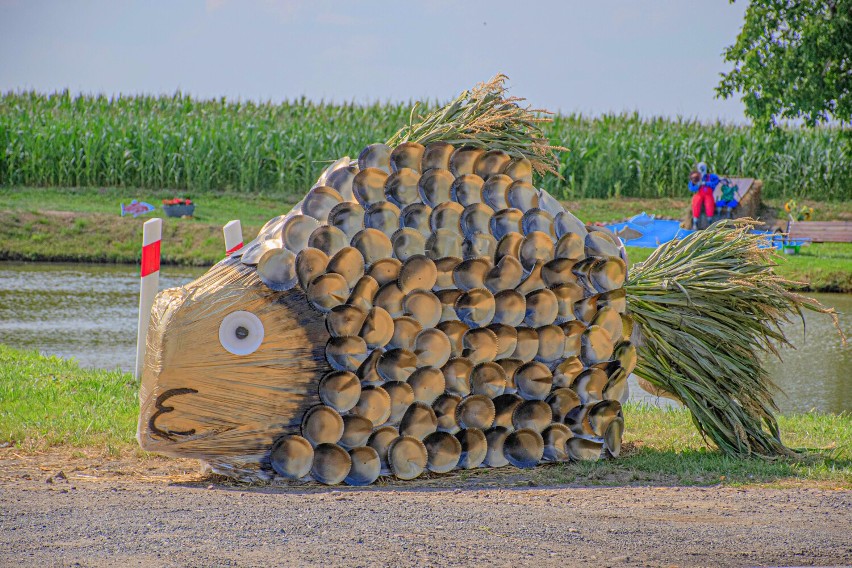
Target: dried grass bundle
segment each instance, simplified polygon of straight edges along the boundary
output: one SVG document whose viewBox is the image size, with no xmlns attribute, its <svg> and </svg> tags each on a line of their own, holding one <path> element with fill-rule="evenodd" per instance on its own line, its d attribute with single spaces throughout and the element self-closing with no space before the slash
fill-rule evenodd
<svg viewBox="0 0 852 568">
<path fill-rule="evenodd" d="M 506 96 L 505 80 L 509 78 L 501 73 L 490 80 L 462 93 L 455 99 L 443 107 L 424 116 L 419 114 L 419 102 L 412 109 L 408 126 L 401 128 L 387 143 L 392 147 L 404 142 L 417 142 L 425 145 L 430 142 L 443 141 L 452 144 L 464 144 L 476 147 L 504 150 L 513 157 L 524 157 L 530 160 L 535 171 L 539 173 L 549 172 L 558 175 L 558 159 L 553 152 L 568 150 L 559 146 L 552 146 L 544 135 L 540 125 L 551 120 L 552 113 L 546 110 L 519 106 L 525 98 Z"/>
<path fill-rule="evenodd" d="M 760 355 L 764 352 L 779 356 L 778 346 L 791 346 L 781 326 L 809 310 L 829 314 L 838 326 L 836 312 L 815 300 L 789 291 L 792 283 L 775 274 L 771 248 L 762 248 L 765 236 L 750 233 L 755 223 L 750 220 L 719 221 L 708 229 L 662 245 L 644 262 L 633 267 L 627 287 L 628 305 L 642 336 L 639 361 L 635 373 L 656 387 L 672 393 L 687 406 L 698 429 L 725 453 L 740 456 L 756 455 L 767 457 L 794 454 L 782 442 L 774 414 L 778 409 L 773 399 L 774 385 L 761 363 Z"/>
</svg>

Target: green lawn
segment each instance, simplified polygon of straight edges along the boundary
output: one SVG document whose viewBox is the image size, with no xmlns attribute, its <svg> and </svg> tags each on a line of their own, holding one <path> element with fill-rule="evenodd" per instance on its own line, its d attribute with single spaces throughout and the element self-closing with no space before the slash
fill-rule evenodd
<svg viewBox="0 0 852 568">
<path fill-rule="evenodd" d="M 182 221 L 191 223 L 223 225 L 232 219 L 239 218 L 244 226 L 261 226 L 271 217 L 288 211 L 300 197 L 277 195 L 242 195 L 231 193 L 207 194 L 196 197 L 181 191 L 113 188 L 18 188 L 0 187 L 0 211 L 35 213 L 45 211 L 56 211 L 119 216 L 121 203 L 128 204 L 134 199 L 149 203 L 157 208 L 154 212 L 139 218 L 165 217 L 162 207 L 162 200 L 178 197 L 190 197 L 197 204 L 193 219 Z"/>
<path fill-rule="evenodd" d="M 40 450 L 59 445 L 78 447 L 95 446 L 109 448 L 132 444 L 138 412 L 138 383 L 131 374 L 118 371 L 81 369 L 76 362 L 55 357 L 44 357 L 33 351 L 22 351 L 0 344 L 0 443 L 11 442 L 26 450 Z"/>
<path fill-rule="evenodd" d="M 624 456 L 617 460 L 591 463 L 563 464 L 535 469 L 530 475 L 541 483 L 674 483 L 690 485 L 769 483 L 830 483 L 838 487 L 852 488 L 852 416 L 816 413 L 779 416 L 783 440 L 788 446 L 805 450 L 800 459 L 739 459 L 726 457 L 707 447 L 694 427 L 687 412 L 681 409 L 664 410 L 643 405 L 627 404 L 624 409 L 626 423 Z M 135 433 L 138 408 L 138 383 L 130 374 L 114 371 L 80 369 L 75 362 L 13 349 L 0 343 L 0 443 L 12 443 L 22 452 L 46 451 L 53 447 L 68 447 L 99 450 L 114 454 L 136 448 Z M 477 475 L 473 471 L 457 475 Z"/>
<path fill-rule="evenodd" d="M 799 254 L 791 255 L 777 254 L 779 266 L 777 270 L 786 277 L 794 281 L 807 283 L 813 289 L 830 292 L 852 292 L 852 244 L 846 243 L 816 243 L 802 248 Z"/>
</svg>

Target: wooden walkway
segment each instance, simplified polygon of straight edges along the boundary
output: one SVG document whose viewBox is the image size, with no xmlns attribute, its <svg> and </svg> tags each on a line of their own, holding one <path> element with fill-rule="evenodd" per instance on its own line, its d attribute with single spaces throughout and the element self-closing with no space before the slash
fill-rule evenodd
<svg viewBox="0 0 852 568">
<path fill-rule="evenodd" d="M 788 231 L 788 238 L 791 240 L 809 240 L 812 242 L 833 242 L 852 243 L 852 221 L 846 221 L 816 222 L 807 221 L 796 221 L 790 223 Z"/>
</svg>

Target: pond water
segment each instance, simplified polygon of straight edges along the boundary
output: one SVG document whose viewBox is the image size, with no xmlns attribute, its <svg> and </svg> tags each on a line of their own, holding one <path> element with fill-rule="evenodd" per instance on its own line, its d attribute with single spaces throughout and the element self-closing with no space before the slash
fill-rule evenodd
<svg viewBox="0 0 852 568">
<path fill-rule="evenodd" d="M 0 342 L 18 348 L 35 348 L 44 353 L 74 358 L 83 366 L 132 370 L 135 363 L 135 352 L 139 285 L 138 268 L 125 265 L 110 265 L 0 262 Z M 769 357 L 766 363 L 774 380 L 783 391 L 776 399 L 783 412 L 804 412 L 814 409 L 827 412 L 852 411 L 852 347 L 843 348 L 829 318 L 818 314 L 806 313 L 806 335 L 800 324 L 791 326 L 787 331 L 797 348 L 782 350 L 783 362 Z M 841 325 L 849 336 L 852 331 L 852 295 L 832 294 L 813 294 L 823 303 L 834 307 L 841 312 Z M 185 284 L 203 274 L 207 269 L 195 268 L 163 267 L 160 278 L 160 289 Z M 631 398 L 652 403 L 659 403 L 632 383 Z"/>
</svg>

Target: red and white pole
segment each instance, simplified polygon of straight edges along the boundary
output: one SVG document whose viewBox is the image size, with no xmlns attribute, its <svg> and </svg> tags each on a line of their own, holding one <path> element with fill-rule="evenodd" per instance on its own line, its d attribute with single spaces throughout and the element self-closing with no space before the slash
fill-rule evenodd
<svg viewBox="0 0 852 568">
<path fill-rule="evenodd" d="M 158 291 L 160 263 L 161 254 L 160 250 L 162 230 L 162 219 L 155 218 L 145 222 L 143 226 L 143 233 L 140 294 L 135 377 L 140 378 L 145 357 L 147 333 L 154 299 Z"/>
<path fill-rule="evenodd" d="M 226 255 L 229 255 L 243 247 L 243 238 L 240 220 L 231 220 L 223 228 L 224 237 L 225 241 Z"/>
</svg>

